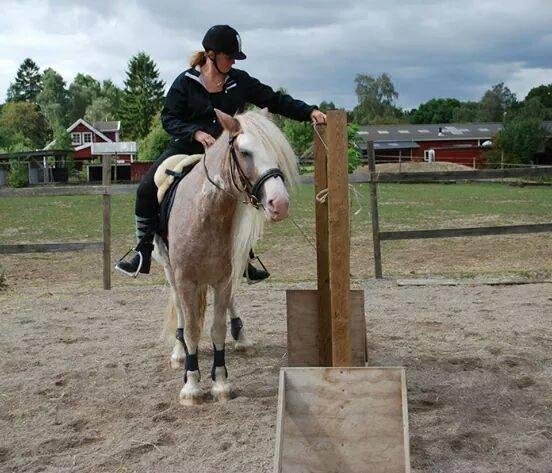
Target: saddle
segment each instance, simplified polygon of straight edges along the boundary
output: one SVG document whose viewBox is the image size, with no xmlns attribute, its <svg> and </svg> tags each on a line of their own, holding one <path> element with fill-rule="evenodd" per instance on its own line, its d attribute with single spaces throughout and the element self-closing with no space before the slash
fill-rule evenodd
<svg viewBox="0 0 552 473">
<path fill-rule="evenodd" d="M 181 181 L 193 168 L 199 161 L 203 155 L 199 154 L 195 155 L 185 155 L 181 154 L 172 156 L 163 161 L 156 171 L 154 177 L 154 181 L 158 189 L 157 194 L 157 198 L 160 205 L 157 228 L 157 232 L 162 238 L 168 247 L 168 224 L 171 211 L 178 186 Z"/>
</svg>

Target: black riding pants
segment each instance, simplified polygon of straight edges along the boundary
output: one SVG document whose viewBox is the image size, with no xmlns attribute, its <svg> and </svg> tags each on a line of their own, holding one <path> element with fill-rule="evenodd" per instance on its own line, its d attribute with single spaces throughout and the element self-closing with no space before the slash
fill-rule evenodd
<svg viewBox="0 0 552 473">
<path fill-rule="evenodd" d="M 154 163 L 140 182 L 137 192 L 135 211 L 136 216 L 144 218 L 153 219 L 157 217 L 159 210 L 159 204 L 157 198 L 157 187 L 154 181 L 154 176 L 160 164 L 168 158 L 177 154 L 191 154 L 189 150 L 175 142 L 171 142 L 165 150 Z"/>
</svg>

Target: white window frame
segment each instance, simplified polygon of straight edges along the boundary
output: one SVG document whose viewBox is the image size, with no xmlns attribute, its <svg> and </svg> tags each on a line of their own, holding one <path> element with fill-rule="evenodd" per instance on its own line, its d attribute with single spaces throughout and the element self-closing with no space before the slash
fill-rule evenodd
<svg viewBox="0 0 552 473">
<path fill-rule="evenodd" d="M 81 133 L 77 132 L 73 132 L 72 134 L 71 132 L 71 144 L 74 145 L 81 145 L 82 143 L 82 138 Z"/>
<path fill-rule="evenodd" d="M 90 132 L 83 132 L 82 135 L 82 144 L 85 144 L 92 143 L 92 133 Z M 87 137 L 89 137 L 89 141 L 86 140 Z"/>
</svg>

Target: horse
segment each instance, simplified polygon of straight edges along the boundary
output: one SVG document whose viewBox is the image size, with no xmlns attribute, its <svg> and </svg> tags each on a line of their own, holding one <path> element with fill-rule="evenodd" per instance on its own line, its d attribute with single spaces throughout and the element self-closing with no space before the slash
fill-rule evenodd
<svg viewBox="0 0 552 473">
<path fill-rule="evenodd" d="M 178 396 L 182 405 L 200 404 L 204 397 L 200 387 L 200 373 L 198 359 L 198 348 L 205 314 L 207 290 L 212 287 L 214 295 L 214 314 L 210 332 L 214 358 L 211 373 L 212 384 L 211 393 L 214 400 L 225 401 L 231 398 L 231 389 L 225 362 L 226 314 L 230 311 L 233 337 L 247 345 L 240 322 L 235 312 L 233 298 L 247 263 L 250 250 L 261 236 L 265 221 L 277 222 L 287 218 L 289 209 L 289 189 L 296 183 L 298 174 L 295 154 L 281 131 L 270 119 L 266 110 L 259 112 L 251 111 L 232 116 L 215 109 L 217 118 L 223 129 L 222 134 L 183 180 L 177 190 L 168 224 L 168 248 L 160 237 L 155 238 L 154 256 L 164 267 L 165 274 L 170 286 L 169 307 L 166 325 L 168 333 L 178 328 L 171 360 L 172 367 L 180 367 L 184 361 L 184 384 Z"/>
</svg>

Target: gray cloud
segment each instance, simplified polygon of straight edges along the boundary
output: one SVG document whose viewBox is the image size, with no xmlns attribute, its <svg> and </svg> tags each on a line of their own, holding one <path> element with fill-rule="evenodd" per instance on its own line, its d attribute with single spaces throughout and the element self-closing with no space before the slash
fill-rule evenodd
<svg viewBox="0 0 552 473">
<path fill-rule="evenodd" d="M 22 2 L 3 2 L 3 14 L 0 18 L 0 98 L 4 94 L 18 67 L 25 57 L 31 57 L 43 68 L 54 67 L 69 83 L 77 72 L 89 73 L 100 79 L 111 78 L 122 86 L 127 63 L 131 56 L 142 50 L 151 55 L 168 85 L 184 69 L 192 52 L 199 49 L 204 31 L 213 24 L 228 22 L 240 31 L 248 60 L 237 65 L 275 87 L 284 86 L 291 94 L 312 102 L 330 100 L 349 108 L 356 104 L 353 81 L 357 73 L 379 74 L 388 72 L 400 93 L 399 105 L 410 108 L 433 97 L 453 97 L 475 101 L 493 84 L 503 81 L 522 99 L 530 88 L 544 82 L 552 82 L 552 32 L 552 3 L 548 0 L 465 0 L 461 2 L 444 0 L 338 1 L 249 0 L 185 2 L 175 0 L 161 1 L 135 0 L 131 2 L 104 0 L 74 2 L 66 0 L 27 0 Z"/>
</svg>

